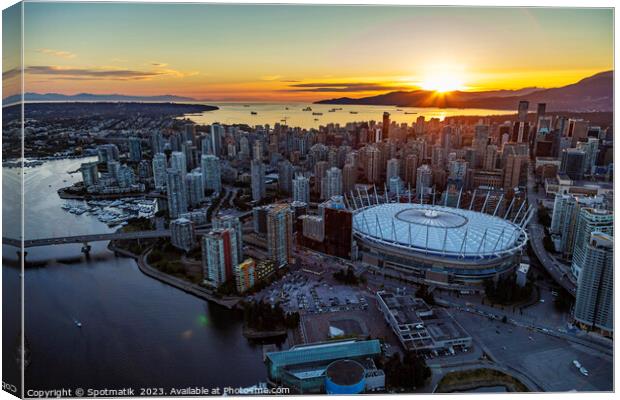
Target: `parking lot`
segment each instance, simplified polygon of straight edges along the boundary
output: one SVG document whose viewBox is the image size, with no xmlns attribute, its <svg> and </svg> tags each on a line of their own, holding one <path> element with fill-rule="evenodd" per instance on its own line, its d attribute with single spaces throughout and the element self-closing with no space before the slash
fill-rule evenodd
<svg viewBox="0 0 620 400">
<path fill-rule="evenodd" d="M 499 364 L 514 368 L 530 377 L 547 391 L 608 391 L 613 389 L 613 363 L 611 357 L 580 345 L 537 331 L 519 327 L 476 315 L 463 311 L 454 311 L 452 314 L 489 356 Z M 588 376 L 584 376 L 574 364 L 572 360 L 578 360 L 588 371 Z"/>
<path fill-rule="evenodd" d="M 360 288 L 352 286 L 340 285 L 322 277 L 309 276 L 305 273 L 299 272 L 292 272 L 279 281 L 274 283 L 259 293 L 255 297 L 274 304 L 279 302 L 286 311 L 292 312 L 296 311 L 306 314 L 317 314 L 343 311 L 368 310 L 368 300 Z"/>
</svg>

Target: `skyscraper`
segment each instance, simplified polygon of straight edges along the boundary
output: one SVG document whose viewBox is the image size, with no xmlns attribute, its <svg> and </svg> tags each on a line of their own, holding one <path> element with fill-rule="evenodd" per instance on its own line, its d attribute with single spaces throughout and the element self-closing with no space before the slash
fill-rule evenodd
<svg viewBox="0 0 620 400">
<path fill-rule="evenodd" d="M 293 233 L 292 228 L 292 212 L 289 206 L 285 204 L 275 204 L 270 207 L 267 216 L 267 238 L 269 254 L 269 258 L 274 261 L 275 265 L 280 268 L 286 266 L 291 258 L 292 250 Z"/>
<path fill-rule="evenodd" d="M 476 125 L 472 145 L 475 151 L 475 164 L 470 167 L 474 168 L 478 168 L 482 166 L 484 162 L 485 154 L 489 140 L 489 125 Z"/>
<path fill-rule="evenodd" d="M 315 177 L 314 186 L 314 190 L 323 196 L 323 179 L 324 179 L 329 165 L 327 161 L 318 161 L 314 167 L 314 179 Z"/>
<path fill-rule="evenodd" d="M 483 169 L 489 171 L 495 169 L 497 164 L 498 154 L 498 147 L 493 144 L 487 146 L 485 151 L 483 155 Z"/>
<path fill-rule="evenodd" d="M 188 123 L 184 125 L 183 136 L 183 140 L 184 142 L 191 141 L 193 145 L 194 144 L 196 143 L 196 125 L 193 123 Z"/>
<path fill-rule="evenodd" d="M 537 105 L 536 126 L 536 132 L 537 134 L 540 130 L 541 126 L 541 121 L 545 118 L 546 114 L 546 103 L 538 103 Z"/>
<path fill-rule="evenodd" d="M 278 184 L 279 190 L 287 194 L 290 194 L 292 190 L 293 166 L 290 161 L 286 160 L 278 161 Z"/>
<path fill-rule="evenodd" d="M 180 214 L 187 212 L 188 208 L 187 194 L 185 182 L 185 174 L 174 168 L 169 168 L 166 172 L 168 207 L 170 218 L 174 219 L 178 218 Z"/>
<path fill-rule="evenodd" d="M 167 162 L 165 154 L 161 153 L 156 153 L 153 157 L 152 164 L 154 183 L 155 188 L 159 190 L 163 190 L 166 186 L 166 176 Z"/>
<path fill-rule="evenodd" d="M 129 157 L 131 161 L 139 162 L 142 158 L 142 151 L 141 142 L 139 138 L 137 137 L 133 137 L 133 136 L 129 138 L 128 146 L 129 148 Z"/>
<path fill-rule="evenodd" d="M 184 175 L 187 173 L 187 161 L 185 153 L 179 151 L 175 151 L 171 153 L 170 166 L 170 167 L 175 169 L 179 171 Z"/>
<path fill-rule="evenodd" d="M 521 143 L 529 143 L 529 124 L 527 121 L 527 117 L 529 105 L 529 101 L 520 101 L 518 107 L 518 116 L 517 120 L 514 124 L 511 139 L 512 142 Z"/>
<path fill-rule="evenodd" d="M 255 160 L 262 161 L 263 153 L 263 149 L 262 142 L 259 140 L 255 140 L 252 147 L 253 151 L 253 160 Z"/>
<path fill-rule="evenodd" d="M 382 136 L 383 140 L 384 140 L 389 138 L 390 122 L 390 115 L 388 112 L 384 112 L 383 114 L 382 129 Z"/>
<path fill-rule="evenodd" d="M 519 101 L 518 108 L 518 121 L 521 122 L 525 122 L 527 121 L 527 117 L 529 105 L 529 101 Z"/>
<path fill-rule="evenodd" d="M 259 201 L 266 196 L 265 171 L 265 167 L 262 161 L 254 159 L 251 163 L 251 177 L 252 199 L 255 201 Z"/>
<path fill-rule="evenodd" d="M 109 160 L 107 163 L 108 174 L 118 183 L 120 176 L 120 170 L 121 166 L 120 162 L 113 160 Z"/>
<path fill-rule="evenodd" d="M 574 246 L 575 233 L 581 208 L 603 208 L 603 196 L 598 196 L 592 197 L 558 193 L 555 197 L 550 231 L 554 236 L 560 240 L 555 242 L 560 244 L 557 249 L 566 259 L 572 258 Z"/>
<path fill-rule="evenodd" d="M 458 159 L 450 163 L 449 170 L 448 184 L 452 184 L 456 186 L 456 188 L 460 189 L 464 186 L 467 174 L 468 167 L 468 163 L 462 159 Z"/>
<path fill-rule="evenodd" d="M 242 136 L 239 140 L 239 157 L 244 160 L 249 158 L 250 156 L 250 147 L 248 138 L 246 136 Z"/>
<path fill-rule="evenodd" d="M 416 181 L 419 158 L 417 154 L 408 154 L 405 159 L 405 182 L 408 186 L 415 187 Z"/>
<path fill-rule="evenodd" d="M 354 188 L 357 181 L 357 168 L 354 164 L 348 163 L 343 166 L 343 192 L 346 194 L 350 193 Z"/>
<path fill-rule="evenodd" d="M 431 192 L 433 177 L 432 170 L 429 165 L 423 164 L 417 169 L 416 190 L 417 197 L 421 198 L 425 195 Z"/>
<path fill-rule="evenodd" d="M 503 184 L 504 190 L 514 189 L 515 187 L 524 186 L 527 184 L 527 171 L 529 160 L 527 153 L 527 146 L 524 144 L 519 144 L 509 143 L 504 146 L 503 157 L 504 180 Z"/>
<path fill-rule="evenodd" d="M 173 246 L 186 252 L 188 252 L 195 247 L 196 243 L 194 228 L 194 224 L 190 220 L 183 218 L 178 218 L 170 222 L 171 242 Z"/>
<path fill-rule="evenodd" d="M 379 183 L 381 170 L 381 152 L 376 146 L 372 145 L 366 147 L 366 165 L 365 167 L 366 177 L 369 183 Z"/>
<path fill-rule="evenodd" d="M 210 286 L 216 288 L 233 278 L 234 270 L 238 263 L 236 247 L 237 249 L 236 235 L 233 229 L 219 228 L 211 231 L 207 234 L 203 236 L 202 245 L 202 258 L 204 282 Z"/>
<path fill-rule="evenodd" d="M 99 145 L 97 150 L 99 162 L 104 162 L 115 161 L 119 160 L 119 152 L 118 147 L 114 144 L 103 144 Z"/>
<path fill-rule="evenodd" d="M 217 193 L 222 191 L 221 182 L 221 167 L 219 158 L 211 154 L 201 155 L 201 166 L 202 176 L 205 188 L 213 191 Z"/>
<path fill-rule="evenodd" d="M 243 231 L 242 224 L 238 217 L 233 215 L 218 215 L 212 219 L 212 225 L 214 229 L 222 228 L 231 229 L 234 231 L 236 238 L 236 243 L 237 259 L 242 261 L 243 257 Z"/>
<path fill-rule="evenodd" d="M 442 128 L 441 133 L 441 146 L 443 149 L 443 153 L 446 154 L 450 151 L 453 146 L 453 130 L 452 126 L 448 125 Z"/>
<path fill-rule="evenodd" d="M 560 172 L 568 175 L 571 179 L 575 180 L 579 180 L 583 179 L 583 175 L 585 163 L 586 155 L 584 151 L 578 149 L 570 148 L 562 151 L 561 156 L 561 161 Z"/>
<path fill-rule="evenodd" d="M 579 278 L 574 313 L 575 320 L 583 327 L 587 329 L 597 329 L 607 336 L 611 336 L 613 332 L 613 320 L 614 316 L 613 309 L 613 236 L 599 232 L 593 232 L 588 236 L 588 240 L 583 249 L 584 266 Z"/>
<path fill-rule="evenodd" d="M 590 236 L 592 232 L 601 232 L 613 236 L 613 212 L 607 210 L 584 207 L 580 209 L 579 215 L 577 219 L 577 224 L 575 230 L 575 234 L 571 272 L 579 282 L 581 272 L 586 265 L 586 249 L 590 241 Z"/>
<path fill-rule="evenodd" d="M 433 145 L 432 148 L 431 163 L 433 167 L 437 167 L 444 168 L 446 163 L 445 164 L 446 154 L 446 149 L 443 147 L 439 145 Z"/>
<path fill-rule="evenodd" d="M 219 157 L 221 154 L 222 143 L 222 139 L 224 135 L 224 127 L 217 124 L 213 124 L 210 128 L 210 135 L 212 144 L 211 147 L 215 156 Z"/>
<path fill-rule="evenodd" d="M 204 189 L 203 178 L 201 173 L 197 171 L 192 171 L 186 175 L 186 186 L 188 194 L 188 202 L 191 207 L 195 207 L 199 205 L 204 199 Z"/>
<path fill-rule="evenodd" d="M 325 198 L 330 198 L 337 195 L 342 195 L 342 188 L 343 184 L 342 171 L 336 167 L 331 168 L 326 171 L 327 191 L 325 194 Z"/>
<path fill-rule="evenodd" d="M 150 137 L 150 141 L 151 153 L 154 155 L 158 153 L 163 153 L 164 149 L 164 141 L 161 132 L 157 131 L 155 131 L 151 133 Z"/>
<path fill-rule="evenodd" d="M 135 178 L 135 174 L 132 168 L 126 165 L 122 165 L 118 170 L 117 175 L 117 180 L 119 187 L 126 188 L 134 184 L 136 180 Z"/>
<path fill-rule="evenodd" d="M 309 180 L 308 178 L 301 175 L 297 175 L 293 180 L 293 200 L 295 201 L 302 202 L 308 204 L 310 199 L 310 195 Z"/>
<path fill-rule="evenodd" d="M 386 173 L 386 179 L 388 182 L 391 178 L 400 176 L 400 162 L 397 158 L 393 158 L 389 160 L 388 160 L 387 164 Z"/>
<path fill-rule="evenodd" d="M 88 187 L 94 185 L 98 182 L 98 171 L 96 162 L 92 162 L 88 163 L 81 163 L 80 170 L 82 174 L 82 179 L 85 187 Z"/>
</svg>

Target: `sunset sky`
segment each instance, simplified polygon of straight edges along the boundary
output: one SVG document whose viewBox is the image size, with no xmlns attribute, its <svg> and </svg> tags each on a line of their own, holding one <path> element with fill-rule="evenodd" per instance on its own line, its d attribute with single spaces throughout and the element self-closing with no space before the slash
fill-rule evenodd
<svg viewBox="0 0 620 400">
<path fill-rule="evenodd" d="M 395 7 L 190 5 L 186 4 L 109 4 L 25 3 L 25 53 L 26 91 L 44 93 L 115 93 L 137 95 L 171 94 L 211 100 L 314 100 L 343 96 L 358 97 L 383 93 L 392 90 L 412 90 L 417 87 L 470 90 L 515 89 L 531 86 L 552 87 L 573 83 L 587 76 L 613 68 L 613 12 L 609 9 L 443 8 Z"/>
</svg>

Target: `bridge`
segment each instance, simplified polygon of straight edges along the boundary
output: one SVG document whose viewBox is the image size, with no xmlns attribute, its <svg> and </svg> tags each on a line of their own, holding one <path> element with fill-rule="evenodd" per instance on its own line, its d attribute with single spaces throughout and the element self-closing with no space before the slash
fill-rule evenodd
<svg viewBox="0 0 620 400">
<path fill-rule="evenodd" d="M 170 230 L 151 230 L 147 231 L 123 232 L 106 233 L 85 235 L 67 236 L 50 238 L 23 240 L 23 248 L 55 245 L 70 244 L 78 243 L 87 244 L 91 242 L 117 240 L 126 240 L 147 239 L 167 237 L 171 236 Z M 22 241 L 18 239 L 2 237 L 2 243 L 4 244 L 19 248 L 22 246 Z M 207 229 L 198 229 L 195 234 L 203 234 L 209 231 Z"/>
</svg>

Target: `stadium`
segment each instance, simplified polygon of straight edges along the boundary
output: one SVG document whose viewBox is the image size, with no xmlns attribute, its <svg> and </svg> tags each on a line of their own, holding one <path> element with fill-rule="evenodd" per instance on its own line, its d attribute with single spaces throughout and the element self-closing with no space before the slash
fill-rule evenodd
<svg viewBox="0 0 620 400">
<path fill-rule="evenodd" d="M 363 261 L 382 270 L 388 270 L 402 279 L 458 290 L 480 289 L 482 283 L 485 279 L 498 277 L 513 272 L 520 260 L 522 250 L 528 239 L 524 226 L 527 222 L 526 212 L 519 223 L 481 212 L 465 209 L 425 204 L 399 203 L 386 203 L 366 206 L 354 210 L 353 223 L 353 234 Z"/>
</svg>

